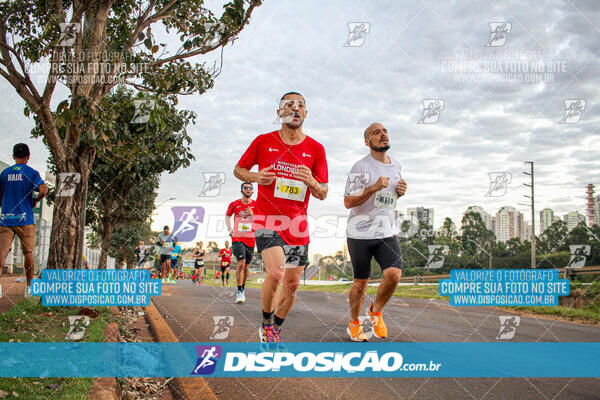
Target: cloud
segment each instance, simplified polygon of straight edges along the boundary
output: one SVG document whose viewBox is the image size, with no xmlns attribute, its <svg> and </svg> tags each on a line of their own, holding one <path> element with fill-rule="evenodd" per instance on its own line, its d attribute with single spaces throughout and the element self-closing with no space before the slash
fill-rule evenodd
<svg viewBox="0 0 600 400">
<path fill-rule="evenodd" d="M 174 204 L 203 204 L 198 196 L 203 186 L 202 171 L 225 171 L 227 181 L 220 196 L 209 204 L 211 211 L 223 207 L 239 196 L 239 185 L 231 170 L 255 136 L 277 129 L 275 111 L 280 95 L 294 89 L 306 95 L 308 113 L 304 131 L 324 145 L 329 160 L 330 196 L 323 203 L 313 198 L 308 211 L 315 215 L 347 215 L 342 198 L 345 178 L 353 163 L 367 154 L 361 133 L 373 120 L 386 124 L 391 136 L 391 155 L 400 161 L 410 190 L 399 202 L 400 209 L 421 205 L 434 208 L 436 228 L 449 215 L 458 224 L 467 206 L 478 203 L 493 215 L 501 205 L 513 205 L 529 216 L 528 209 L 515 203 L 527 201 L 523 160 L 536 162 L 536 209 L 551 208 L 558 212 L 585 211 L 584 190 L 587 183 L 600 184 L 600 166 L 597 161 L 600 79 L 598 28 L 594 25 L 600 15 L 594 1 L 569 3 L 553 2 L 538 8 L 515 0 L 489 5 L 476 2 L 445 3 L 365 2 L 353 4 L 339 0 L 325 3 L 314 0 L 300 3 L 286 1 L 266 2 L 256 10 L 250 25 L 241 33 L 239 39 L 224 51 L 224 68 L 213 89 L 201 96 L 180 97 L 180 106 L 197 112 L 197 124 L 190 129 L 196 161 L 187 169 L 162 177 L 159 200 L 176 197 Z M 457 79 L 459 73 L 443 71 L 442 62 L 456 56 L 457 49 L 483 50 L 510 55 L 520 49 L 544 49 L 552 61 L 568 63 L 568 72 L 551 73 L 554 83 L 464 83 Z M 32 122 L 22 116 L 22 100 L 1 80 L 5 95 L 0 118 L 7 134 L 1 138 L 0 160 L 10 159 L 9 148 L 16 138 L 34 143 L 34 153 L 43 154 L 42 141 L 27 139 Z M 502 198 L 485 197 L 489 184 L 488 172 L 510 171 L 513 175 L 512 189 Z M 489 22 L 508 21 L 513 27 L 504 48 L 483 48 L 490 35 Z M 564 114 L 564 98 L 582 98 L 588 102 L 579 124 L 557 124 Z M 437 125 L 416 124 L 422 114 L 422 99 L 442 99 L 446 102 Z M 347 22 L 369 22 L 370 30 L 363 47 L 342 47 L 348 36 Z M 310 248 L 323 254 L 335 252 L 344 242 L 313 241 Z M 45 155 L 34 160 L 36 167 L 43 169 Z"/>
</svg>

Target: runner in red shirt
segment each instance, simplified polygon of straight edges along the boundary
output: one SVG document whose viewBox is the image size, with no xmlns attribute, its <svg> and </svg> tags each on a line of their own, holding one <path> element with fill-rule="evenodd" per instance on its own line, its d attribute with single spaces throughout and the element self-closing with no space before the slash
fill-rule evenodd
<svg viewBox="0 0 600 400">
<path fill-rule="evenodd" d="M 218 256 L 221 257 L 221 272 L 222 286 L 229 286 L 229 270 L 231 261 L 232 253 L 232 249 L 229 248 L 229 241 L 225 241 L 225 248 L 220 250 Z"/>
<path fill-rule="evenodd" d="M 252 260 L 255 244 L 254 231 L 252 219 L 256 209 L 256 202 L 251 199 L 253 191 L 253 183 L 245 182 L 241 184 L 242 198 L 232 202 L 228 207 L 225 220 L 229 233 L 232 238 L 232 250 L 237 260 L 236 278 L 237 288 L 236 303 L 241 303 L 245 302 L 245 285 L 249 271 L 249 264 Z M 234 227 L 231 226 L 231 216 L 234 215 Z"/>
<path fill-rule="evenodd" d="M 285 351 L 286 347 L 282 343 L 280 333 L 282 324 L 293 305 L 302 272 L 307 262 L 309 237 L 307 219 L 307 209 L 310 195 L 322 200 L 326 198 L 328 190 L 328 172 L 325 151 L 322 145 L 302 132 L 302 126 L 307 114 L 305 99 L 300 93 L 290 92 L 282 96 L 277 114 L 283 122 L 280 130 L 258 136 L 252 143 L 236 165 L 234 173 L 237 178 L 245 182 L 258 182 L 259 186 L 255 215 L 253 219 L 257 248 L 266 264 L 267 272 L 262 288 L 263 323 L 259 332 L 266 349 Z M 277 299 L 276 294 L 280 282 L 283 287 Z M 254 165 L 258 165 L 258 172 L 250 172 Z"/>
</svg>

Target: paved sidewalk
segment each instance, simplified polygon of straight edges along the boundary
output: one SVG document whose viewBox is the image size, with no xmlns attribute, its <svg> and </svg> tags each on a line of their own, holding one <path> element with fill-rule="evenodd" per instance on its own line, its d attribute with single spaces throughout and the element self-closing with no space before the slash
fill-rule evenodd
<svg viewBox="0 0 600 400">
<path fill-rule="evenodd" d="M 6 312 L 14 305 L 24 300 L 24 292 L 26 285 L 25 281 L 25 276 L 20 274 L 3 274 L 0 278 L 0 283 L 2 286 L 2 293 L 3 295 L 0 299 L 0 313 Z M 16 282 L 17 278 L 21 278 L 24 282 Z"/>
</svg>

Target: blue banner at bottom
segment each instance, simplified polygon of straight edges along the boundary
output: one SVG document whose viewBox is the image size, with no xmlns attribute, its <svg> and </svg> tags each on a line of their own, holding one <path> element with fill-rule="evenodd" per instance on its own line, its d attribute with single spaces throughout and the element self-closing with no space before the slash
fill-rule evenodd
<svg viewBox="0 0 600 400">
<path fill-rule="evenodd" d="M 287 351 L 282 348 L 263 349 L 259 343 L 214 342 L 210 343 L 0 343 L 0 377 L 191 377 L 195 376 L 228 377 L 600 377 L 600 342 L 545 343 L 399 343 L 346 343 L 334 342 L 286 343 Z"/>
</svg>

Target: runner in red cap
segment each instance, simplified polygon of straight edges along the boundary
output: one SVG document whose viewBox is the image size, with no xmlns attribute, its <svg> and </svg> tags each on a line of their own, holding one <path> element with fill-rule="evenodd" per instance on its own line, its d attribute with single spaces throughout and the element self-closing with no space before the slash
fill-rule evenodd
<svg viewBox="0 0 600 400">
<path fill-rule="evenodd" d="M 236 278 L 237 288 L 236 303 L 241 303 L 245 302 L 245 284 L 248 277 L 249 269 L 249 265 L 252 259 L 255 245 L 254 231 L 252 219 L 256 209 L 256 201 L 252 200 L 253 187 L 252 183 L 245 182 L 241 184 L 242 198 L 231 202 L 228 207 L 225 220 L 229 233 L 232 238 L 232 250 L 237 260 Z M 234 223 L 233 228 L 231 225 L 231 216 L 234 216 Z"/>
<path fill-rule="evenodd" d="M 300 93 L 290 92 L 282 96 L 277 112 L 282 121 L 281 130 L 260 135 L 254 140 L 236 165 L 234 173 L 237 178 L 245 182 L 258 182 L 257 210 L 253 218 L 257 248 L 266 264 L 267 272 L 262 288 L 262 300 L 263 322 L 259 334 L 267 350 L 276 351 L 285 351 L 280 334 L 282 324 L 293 305 L 302 272 L 307 262 L 309 237 L 307 218 L 307 209 L 310 195 L 322 200 L 326 198 L 328 190 L 328 172 L 325 151 L 320 143 L 303 133 L 302 126 L 307 114 L 305 99 Z M 258 165 L 258 172 L 249 171 L 254 165 Z M 283 285 L 277 298 L 276 294 L 279 284 Z"/>
</svg>

